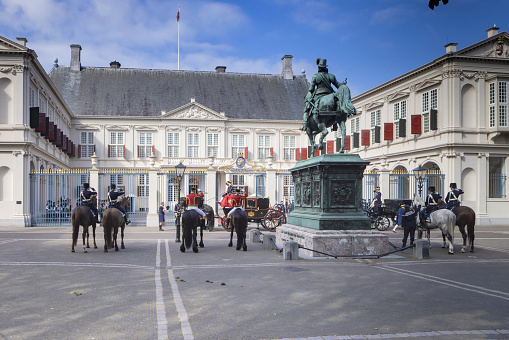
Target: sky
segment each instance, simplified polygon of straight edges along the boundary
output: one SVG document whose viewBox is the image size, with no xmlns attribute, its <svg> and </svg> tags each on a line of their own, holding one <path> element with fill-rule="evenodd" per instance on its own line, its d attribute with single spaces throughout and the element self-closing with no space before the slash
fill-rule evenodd
<svg viewBox="0 0 509 340">
<path fill-rule="evenodd" d="M 458 50 L 487 38 L 486 30 L 495 25 L 502 31 L 509 31 L 509 0 L 450 0 L 447 5 L 441 4 L 433 10 L 429 9 L 427 0 L 216 0 L 0 0 L 0 35 L 16 42 L 17 37 L 28 38 L 27 47 L 34 50 L 46 71 L 51 71 L 55 57 L 61 66 L 70 66 L 71 44 L 81 44 L 81 66 L 108 67 L 111 61 L 119 61 L 124 68 L 168 69 L 177 71 L 180 50 L 180 70 L 215 71 L 215 66 L 227 66 L 226 72 L 269 74 L 281 74 L 283 55 L 293 55 L 293 73 L 299 76 L 304 69 L 308 80 L 317 71 L 316 58 L 325 58 L 330 72 L 340 81 L 347 79 L 353 97 L 444 55 L 446 43 L 457 43 Z M 180 6 L 180 23 L 175 19 Z"/>
</svg>

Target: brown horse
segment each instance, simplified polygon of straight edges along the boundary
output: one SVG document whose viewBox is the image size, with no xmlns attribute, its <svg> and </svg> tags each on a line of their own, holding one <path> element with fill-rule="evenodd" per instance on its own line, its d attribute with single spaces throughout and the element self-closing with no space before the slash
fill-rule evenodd
<svg viewBox="0 0 509 340">
<path fill-rule="evenodd" d="M 93 238 L 94 248 L 97 248 L 95 236 L 96 225 L 96 221 L 94 217 L 90 208 L 84 205 L 80 205 L 75 208 L 72 213 L 72 225 L 73 229 L 72 236 L 72 244 L 71 251 L 75 253 L 75 247 L 77 244 L 78 235 L 79 231 L 79 225 L 83 226 L 83 245 L 84 253 L 88 253 L 86 248 L 90 248 L 89 241 L 89 232 L 88 230 L 89 226 L 92 226 L 93 234 Z M 97 202 L 96 196 L 92 196 L 92 201 L 95 206 Z M 86 247 L 85 244 L 85 237 L 86 239 Z"/>
<path fill-rule="evenodd" d="M 474 253 L 474 241 L 475 237 L 474 230 L 476 215 L 474 211 L 470 207 L 466 206 L 456 206 L 451 210 L 456 216 L 456 223 L 462 235 L 463 241 L 463 246 L 461 250 L 462 254 L 466 251 L 467 243 L 467 237 L 470 248 L 470 252 Z M 440 204 L 441 207 L 445 206 L 445 203 Z M 465 233 L 465 226 L 467 227 L 467 231 Z"/>
<path fill-rule="evenodd" d="M 105 241 L 104 252 L 108 252 L 108 249 L 115 248 L 115 251 L 119 251 L 117 240 L 118 230 L 120 227 L 121 233 L 121 249 L 125 249 L 124 238 L 125 220 L 120 210 L 114 207 L 110 207 L 105 210 L 103 214 L 104 239 Z M 129 200 L 126 196 L 118 201 L 118 205 L 123 207 L 127 211 L 129 207 Z"/>
<path fill-rule="evenodd" d="M 240 250 L 242 248 L 245 252 L 247 249 L 246 237 L 247 229 L 247 213 L 239 208 L 231 213 L 230 218 L 231 228 L 230 241 L 228 245 L 231 248 L 233 244 L 232 242 L 234 229 L 236 230 L 237 236 L 237 241 L 236 250 Z"/>
</svg>

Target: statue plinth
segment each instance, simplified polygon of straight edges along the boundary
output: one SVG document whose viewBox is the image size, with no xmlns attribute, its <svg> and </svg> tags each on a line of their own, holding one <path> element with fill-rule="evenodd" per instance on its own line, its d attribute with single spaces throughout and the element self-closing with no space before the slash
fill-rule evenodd
<svg viewBox="0 0 509 340">
<path fill-rule="evenodd" d="M 357 154 L 326 154 L 298 162 L 291 170 L 294 183 L 294 210 L 288 215 L 288 223 L 294 225 L 317 230 L 371 230 L 371 219 L 362 212 L 362 179 L 364 170 L 369 162 L 362 160 Z"/>
</svg>

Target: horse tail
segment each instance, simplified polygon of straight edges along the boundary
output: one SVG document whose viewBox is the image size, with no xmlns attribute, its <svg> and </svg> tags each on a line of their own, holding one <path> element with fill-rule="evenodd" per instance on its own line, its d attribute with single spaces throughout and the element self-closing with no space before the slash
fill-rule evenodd
<svg viewBox="0 0 509 340">
<path fill-rule="evenodd" d="M 448 224 L 447 225 L 447 229 L 449 233 L 451 236 L 452 243 L 454 240 L 454 228 L 456 224 L 456 215 L 450 211 Z"/>
<path fill-rule="evenodd" d="M 76 212 L 79 208 L 79 206 L 77 209 L 73 210 L 72 217 L 72 224 L 73 228 L 72 235 L 73 245 L 76 246 L 77 244 L 78 235 L 79 231 L 79 224 Z"/>
<path fill-rule="evenodd" d="M 351 94 L 349 89 L 347 85 L 340 85 L 336 92 L 336 96 L 338 100 L 338 106 L 339 110 L 348 114 L 348 116 L 357 114 L 356 109 L 352 103 L 351 100 Z"/>
<path fill-rule="evenodd" d="M 187 211 L 183 214 L 182 218 L 183 238 L 186 249 L 190 248 L 192 244 L 192 239 L 193 215 L 189 212 L 191 211 Z"/>
<path fill-rule="evenodd" d="M 113 222 L 113 218 L 110 210 L 106 211 L 105 210 L 104 217 L 103 225 L 104 227 L 104 232 L 106 244 L 109 249 L 113 248 L 112 231 Z"/>
</svg>

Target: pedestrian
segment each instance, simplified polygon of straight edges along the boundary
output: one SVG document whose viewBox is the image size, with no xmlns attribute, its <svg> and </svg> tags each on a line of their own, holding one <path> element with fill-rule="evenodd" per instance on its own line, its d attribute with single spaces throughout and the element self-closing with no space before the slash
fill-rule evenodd
<svg viewBox="0 0 509 340">
<path fill-rule="evenodd" d="M 405 205 L 404 208 L 405 212 L 403 216 L 402 215 L 402 220 L 404 232 L 402 243 L 402 248 L 406 247 L 408 237 L 410 237 L 410 245 L 414 245 L 416 226 L 417 228 L 417 220 L 416 222 L 417 211 L 410 209 L 409 205 Z"/>
<path fill-rule="evenodd" d="M 380 208 L 382 205 L 382 195 L 380 191 L 380 187 L 376 187 L 376 188 L 374 191 L 375 196 L 371 204 L 371 208 L 373 208 L 373 210 L 374 214 L 378 215 L 380 212 Z"/>
<path fill-rule="evenodd" d="M 395 219 L 395 225 L 392 231 L 395 233 L 396 233 L 396 229 L 399 227 L 403 228 L 403 216 L 405 212 L 405 205 L 403 202 L 400 206 L 400 207 L 397 212 Z"/>
<path fill-rule="evenodd" d="M 164 231 L 164 229 L 162 229 L 162 225 L 165 220 L 165 216 L 164 214 L 165 210 L 164 206 L 164 202 L 161 202 L 161 203 L 158 210 L 159 216 L 159 231 Z"/>
</svg>

